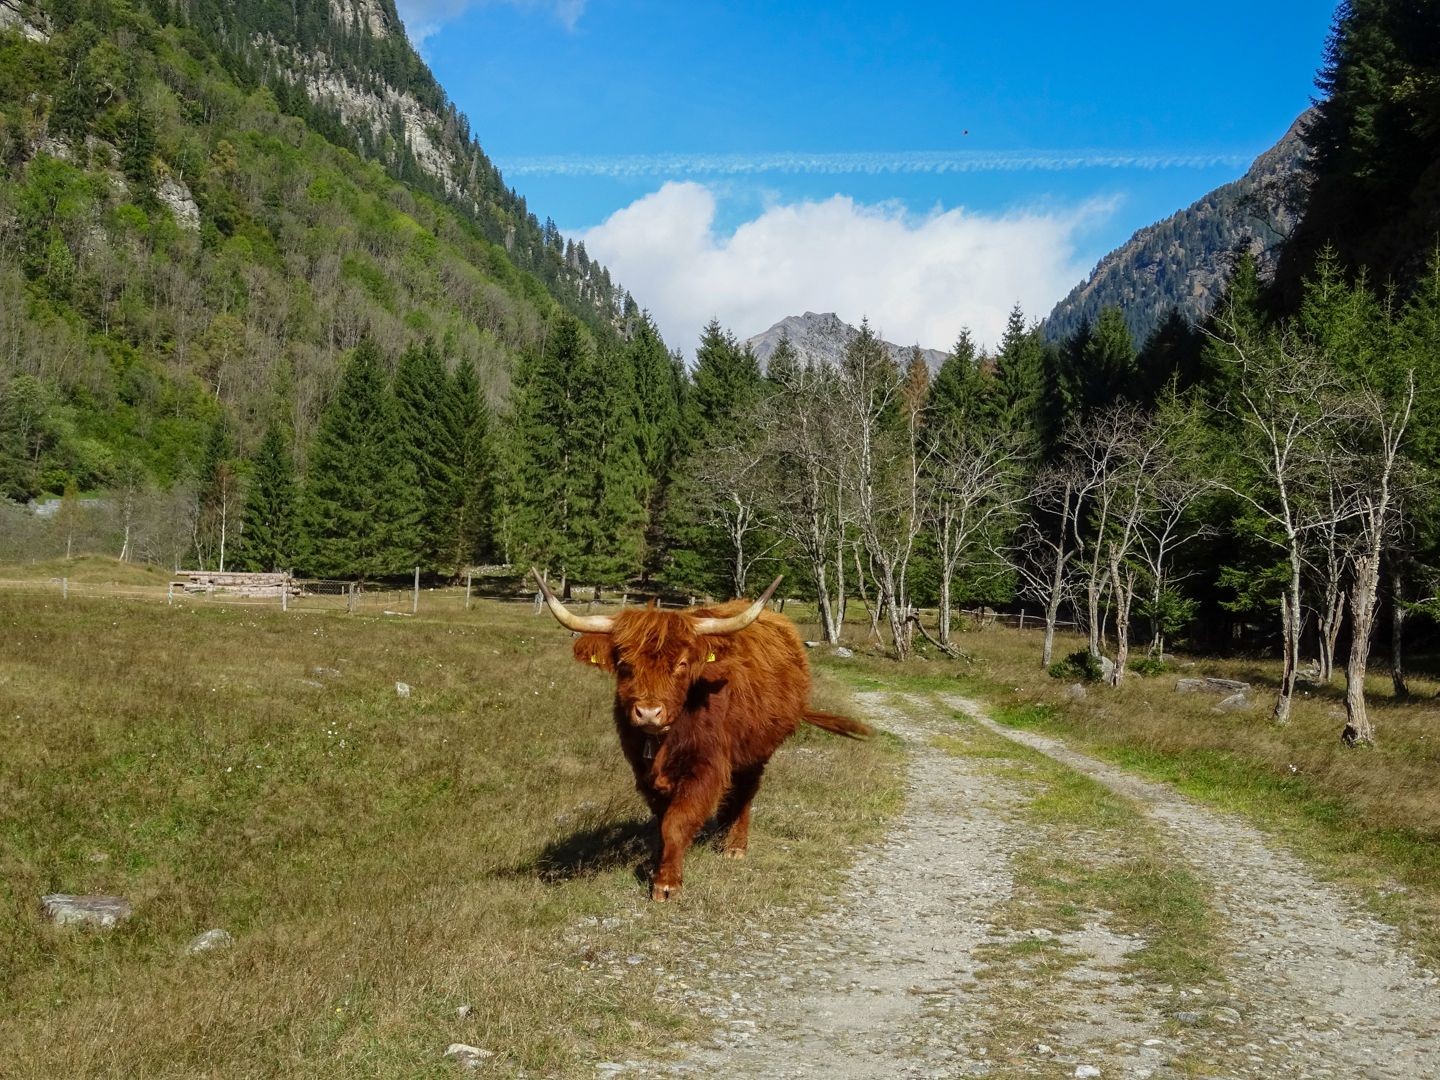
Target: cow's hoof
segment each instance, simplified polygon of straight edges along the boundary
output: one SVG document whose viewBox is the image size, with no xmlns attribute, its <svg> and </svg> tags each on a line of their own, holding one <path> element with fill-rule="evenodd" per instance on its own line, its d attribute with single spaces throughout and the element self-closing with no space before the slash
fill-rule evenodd
<svg viewBox="0 0 1440 1080">
<path fill-rule="evenodd" d="M 725 848 L 723 854 L 725 858 L 739 860 L 747 857 L 747 848 Z"/>
<path fill-rule="evenodd" d="M 652 900 L 656 902 L 665 902 L 679 898 L 681 888 L 680 884 L 661 884 L 657 882 L 652 886 Z"/>
</svg>

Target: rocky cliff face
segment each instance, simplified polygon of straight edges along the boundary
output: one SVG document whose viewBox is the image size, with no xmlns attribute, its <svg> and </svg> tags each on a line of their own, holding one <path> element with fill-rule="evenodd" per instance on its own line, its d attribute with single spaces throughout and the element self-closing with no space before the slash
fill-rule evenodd
<svg viewBox="0 0 1440 1080">
<path fill-rule="evenodd" d="M 1261 155 L 1243 177 L 1212 192 L 1169 218 L 1138 231 L 1123 245 L 1103 258 L 1089 277 L 1058 303 L 1043 325 L 1046 338 L 1063 341 L 1085 321 L 1093 321 L 1106 305 L 1122 308 L 1137 345 L 1142 344 L 1173 307 L 1193 320 L 1206 314 L 1227 283 L 1236 251 L 1247 250 L 1257 257 L 1262 275 L 1273 274 L 1283 242 L 1295 225 L 1303 198 L 1303 165 L 1306 151 L 1300 135 L 1311 114 L 1299 117 L 1276 145 Z"/>
<path fill-rule="evenodd" d="M 763 332 L 748 339 L 743 343 L 755 353 L 763 369 L 781 340 L 787 336 L 803 363 L 813 361 L 830 365 L 838 364 L 847 346 L 859 333 L 858 329 L 843 321 L 834 313 L 807 312 L 802 315 L 786 317 Z M 882 342 L 890 356 L 902 365 L 909 362 L 911 347 Z M 943 363 L 946 353 L 933 349 L 922 349 L 921 353 L 932 373 Z"/>
</svg>

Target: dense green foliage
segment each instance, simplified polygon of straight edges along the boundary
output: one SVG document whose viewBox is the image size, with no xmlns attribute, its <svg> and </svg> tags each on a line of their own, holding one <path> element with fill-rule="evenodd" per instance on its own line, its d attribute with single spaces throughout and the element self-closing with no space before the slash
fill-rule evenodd
<svg viewBox="0 0 1440 1080">
<path fill-rule="evenodd" d="M 1304 215 L 1285 251 L 1279 278 L 1288 304 L 1299 298 L 1300 282 L 1326 245 L 1333 245 L 1343 266 L 1352 274 L 1365 267 L 1376 282 L 1394 281 L 1406 292 L 1420 279 L 1440 236 L 1440 4 L 1432 0 L 1343 0 L 1338 9 L 1318 85 L 1323 95 L 1304 137 L 1310 149 L 1309 192 Z"/>
</svg>

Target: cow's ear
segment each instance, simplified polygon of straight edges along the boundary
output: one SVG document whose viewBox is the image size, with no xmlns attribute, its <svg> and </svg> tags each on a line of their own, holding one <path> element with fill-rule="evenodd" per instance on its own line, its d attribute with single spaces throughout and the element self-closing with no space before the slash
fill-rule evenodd
<svg viewBox="0 0 1440 1080">
<path fill-rule="evenodd" d="M 703 675 L 708 671 L 712 673 L 718 672 L 725 659 L 729 650 L 728 635 L 702 637 L 698 641 L 698 651 L 699 669 L 696 675 Z"/>
<path fill-rule="evenodd" d="M 577 661 L 596 666 L 608 672 L 614 671 L 613 648 L 609 635 L 605 634 L 587 633 L 575 638 L 572 644 L 573 652 Z"/>
</svg>

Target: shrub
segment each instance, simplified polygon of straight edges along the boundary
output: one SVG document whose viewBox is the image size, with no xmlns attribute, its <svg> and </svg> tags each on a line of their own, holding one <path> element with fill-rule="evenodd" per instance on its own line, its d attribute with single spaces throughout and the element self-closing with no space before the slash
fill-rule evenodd
<svg viewBox="0 0 1440 1080">
<path fill-rule="evenodd" d="M 1099 659 L 1090 654 L 1088 650 L 1082 649 L 1069 655 L 1062 660 L 1052 664 L 1048 670 L 1050 676 L 1055 679 L 1078 681 L 1090 683 L 1101 681 L 1103 674 Z"/>
<path fill-rule="evenodd" d="M 1164 674 L 1170 667 L 1160 658 L 1147 655 L 1138 659 L 1129 665 L 1129 669 L 1137 675 L 1148 677 Z"/>
</svg>

